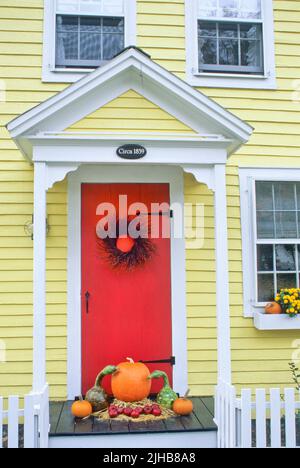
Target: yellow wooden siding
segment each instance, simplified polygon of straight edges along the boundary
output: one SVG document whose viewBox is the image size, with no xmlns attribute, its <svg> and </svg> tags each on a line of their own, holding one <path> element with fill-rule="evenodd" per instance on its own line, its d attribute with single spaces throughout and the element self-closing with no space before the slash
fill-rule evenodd
<svg viewBox="0 0 300 468">
<path fill-rule="evenodd" d="M 31 168 L 14 145 L 4 127 L 7 122 L 63 89 L 66 84 L 41 83 L 43 8 L 43 0 L 0 0 L 0 80 L 4 80 L 7 90 L 5 102 L 0 102 L 0 339 L 6 339 L 8 364 L 0 364 L 0 394 L 21 393 L 29 390 L 31 385 L 32 329 L 32 241 L 24 235 L 24 223 L 29 220 L 32 212 L 33 173 Z M 300 1 L 275 1 L 276 58 L 278 86 L 276 91 L 255 90 L 201 89 L 209 96 L 254 126 L 255 132 L 249 143 L 230 159 L 228 169 L 228 206 L 231 310 L 232 327 L 233 373 L 235 383 L 254 386 L 264 385 L 287 384 L 290 380 L 287 364 L 291 357 L 293 343 L 299 332 L 260 332 L 254 329 L 252 320 L 242 317 L 242 284 L 241 239 L 239 211 L 238 166 L 300 167 L 300 99 L 292 100 L 300 76 Z M 216 351 L 213 219 L 213 196 L 204 186 L 196 184 L 192 177 L 186 176 L 186 201 L 205 203 L 206 221 L 206 237 L 204 249 L 198 252 L 187 251 L 189 382 L 194 394 L 211 394 L 216 380 Z M 66 263 L 67 229 L 66 183 L 56 185 L 48 196 L 48 212 L 51 228 L 47 251 L 47 283 L 48 299 L 47 318 L 48 375 L 52 398 L 64 398 L 66 394 Z M 138 0 L 138 46 L 143 48 L 161 65 L 182 78 L 185 76 L 185 33 L 184 0 Z M 111 116 L 128 105 L 139 111 L 139 122 L 141 111 L 159 113 L 152 106 L 145 108 L 145 100 L 131 95 L 129 100 L 124 96 L 105 108 Z M 101 130 L 124 130 L 124 124 L 112 118 Z M 131 119 L 129 130 L 141 130 Z M 102 123 L 107 120 L 101 110 Z M 162 118 L 169 126 L 170 120 Z"/>
<path fill-rule="evenodd" d="M 144 132 L 195 133 L 192 129 L 188 127 L 150 101 L 134 91 L 130 90 L 107 104 L 67 129 L 67 131 L 86 132 L 104 131 L 113 132 Z"/>
</svg>

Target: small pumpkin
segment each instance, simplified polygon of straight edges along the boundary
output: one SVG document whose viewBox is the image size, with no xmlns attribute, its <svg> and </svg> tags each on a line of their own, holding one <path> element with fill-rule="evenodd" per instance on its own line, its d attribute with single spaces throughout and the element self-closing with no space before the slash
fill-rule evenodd
<svg viewBox="0 0 300 468">
<path fill-rule="evenodd" d="M 149 379 L 155 378 L 156 379 L 162 377 L 164 381 L 164 385 L 162 389 L 158 394 L 157 396 L 157 400 L 158 404 L 166 408 L 171 409 L 172 409 L 173 402 L 178 398 L 177 394 L 170 386 L 168 377 L 166 373 L 162 371 L 154 371 L 149 377 Z"/>
<path fill-rule="evenodd" d="M 172 408 L 175 413 L 179 415 L 184 416 L 191 414 L 193 410 L 193 402 L 187 398 L 190 391 L 189 389 L 184 396 L 184 397 L 176 399 L 173 404 L 173 408 Z"/>
<path fill-rule="evenodd" d="M 85 418 L 89 417 L 92 413 L 92 406 L 88 401 L 84 400 L 83 400 L 82 396 L 78 397 L 80 398 L 79 400 L 74 402 L 71 408 L 71 411 L 74 417 L 82 419 Z"/>
<path fill-rule="evenodd" d="M 112 376 L 112 391 L 115 398 L 125 402 L 134 402 L 143 400 L 149 396 L 151 388 L 151 382 L 149 378 L 150 372 L 147 366 L 140 362 L 134 362 L 132 358 L 127 358 L 127 362 L 120 363 L 117 367 L 117 371 Z"/>
<path fill-rule="evenodd" d="M 268 303 L 265 307 L 265 313 L 268 314 L 272 314 L 277 315 L 275 314 L 280 314 L 282 313 L 282 309 L 280 305 L 276 301 Z"/>
<path fill-rule="evenodd" d="M 89 390 L 86 395 L 86 399 L 92 406 L 93 412 L 98 412 L 108 407 L 108 396 L 102 387 L 101 383 L 104 377 L 108 375 L 112 374 L 117 371 L 116 367 L 111 365 L 104 368 L 98 375 L 96 379 L 94 387 Z"/>
</svg>

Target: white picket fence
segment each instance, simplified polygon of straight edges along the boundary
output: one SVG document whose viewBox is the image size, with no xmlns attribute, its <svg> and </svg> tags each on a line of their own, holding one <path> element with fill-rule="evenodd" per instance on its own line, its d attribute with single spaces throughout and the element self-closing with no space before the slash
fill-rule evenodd
<svg viewBox="0 0 300 468">
<path fill-rule="evenodd" d="M 254 393 L 249 389 L 242 390 L 241 396 L 237 399 L 235 387 L 222 382 L 216 387 L 215 410 L 215 421 L 218 427 L 218 448 L 225 448 L 300 448 L 300 393 L 291 388 L 284 389 L 283 395 L 279 389 L 272 389 L 268 392 L 264 389 L 257 389 Z"/>
<path fill-rule="evenodd" d="M 19 448 L 19 425 L 23 425 L 24 435 L 24 448 L 48 448 L 49 420 L 49 392 L 47 384 L 41 393 L 34 394 L 34 393 L 29 394 L 24 397 L 24 404 L 23 409 L 19 407 L 20 399 L 17 395 L 8 397 L 8 409 L 4 411 L 4 399 L 0 396 L 0 448 L 3 448 L 3 426 L 7 426 L 7 432 L 8 440 L 7 442 L 8 448 Z"/>
</svg>

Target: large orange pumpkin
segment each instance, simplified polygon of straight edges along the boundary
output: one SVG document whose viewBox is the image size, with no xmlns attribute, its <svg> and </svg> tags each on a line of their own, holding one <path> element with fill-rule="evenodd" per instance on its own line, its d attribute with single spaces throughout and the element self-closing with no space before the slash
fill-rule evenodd
<svg viewBox="0 0 300 468">
<path fill-rule="evenodd" d="M 276 302 L 269 302 L 265 307 L 265 313 L 268 314 L 280 314 L 282 313 L 282 309 L 280 305 Z"/>
<path fill-rule="evenodd" d="M 145 364 L 138 362 L 134 362 L 131 358 L 127 358 L 128 362 L 122 362 L 117 367 L 117 371 L 112 376 L 112 391 L 115 398 L 125 402 L 130 402 L 141 401 L 149 396 L 151 388 L 150 372 L 148 368 Z"/>
</svg>

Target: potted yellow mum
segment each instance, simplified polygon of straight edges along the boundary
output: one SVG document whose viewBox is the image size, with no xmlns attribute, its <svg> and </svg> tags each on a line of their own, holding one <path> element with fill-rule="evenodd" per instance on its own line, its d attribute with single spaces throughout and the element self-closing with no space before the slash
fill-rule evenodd
<svg viewBox="0 0 300 468">
<path fill-rule="evenodd" d="M 300 313 L 300 289 L 294 288 L 290 288 L 292 289 L 281 289 L 280 291 L 275 298 L 275 302 L 279 304 L 281 307 L 283 312 L 291 317 L 295 317 L 299 315 Z"/>
</svg>

